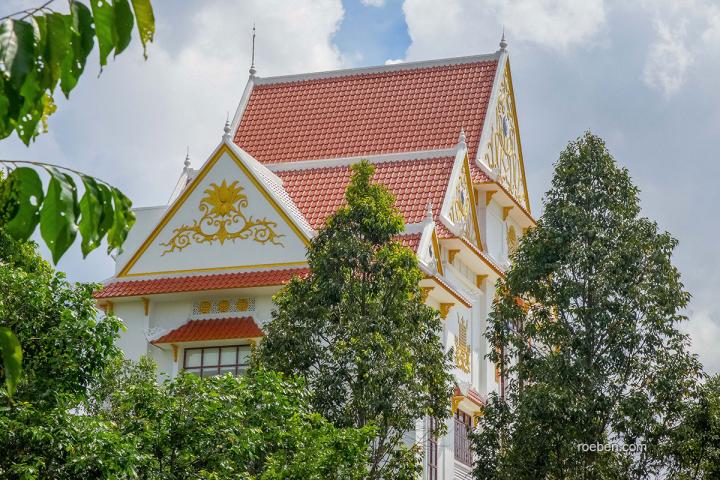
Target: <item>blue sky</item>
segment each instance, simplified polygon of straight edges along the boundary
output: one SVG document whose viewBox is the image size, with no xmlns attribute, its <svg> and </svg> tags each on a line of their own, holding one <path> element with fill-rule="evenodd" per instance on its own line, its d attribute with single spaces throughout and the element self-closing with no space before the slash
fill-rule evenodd
<svg viewBox="0 0 720 480">
<path fill-rule="evenodd" d="M 720 6 L 716 0 L 582 0 L 352 0 L 155 0 L 158 32 L 146 63 L 136 42 L 97 76 L 97 66 L 91 66 L 68 102 L 58 98 L 58 112 L 49 120 L 50 131 L 28 149 L 15 139 L 0 142 L 1 158 L 40 160 L 74 167 L 105 179 L 123 189 L 140 206 L 165 204 L 181 171 L 187 146 L 194 166 L 201 164 L 219 140 L 226 114 L 234 112 L 247 79 L 252 22 L 258 23 L 256 67 L 260 76 L 313 71 L 492 52 L 496 50 L 503 24 L 507 33 L 531 201 L 536 215 L 542 212 L 542 195 L 550 184 L 553 162 L 567 143 L 589 129 L 603 137 L 619 163 L 627 167 L 641 190 L 642 210 L 681 241 L 674 258 L 693 297 L 687 312 L 694 347 L 710 371 L 720 371 L 720 356 L 715 353 L 720 342 L 720 307 L 715 299 L 720 288 L 720 249 L 717 245 L 720 165 L 717 136 L 720 131 Z M 76 247 L 58 265 L 74 280 L 99 281 L 112 275 L 112 260 L 99 250 L 83 261 Z M 9 0 L 0 5 L 0 15 L 38 4 L 36 0 Z"/>
<path fill-rule="evenodd" d="M 345 14 L 337 32 L 333 35 L 333 41 L 348 60 L 354 64 L 361 65 L 376 65 L 385 63 L 389 59 L 404 59 L 405 53 L 411 42 L 402 8 L 402 0 L 386 0 L 380 7 L 364 3 L 358 0 L 342 1 Z"/>
</svg>

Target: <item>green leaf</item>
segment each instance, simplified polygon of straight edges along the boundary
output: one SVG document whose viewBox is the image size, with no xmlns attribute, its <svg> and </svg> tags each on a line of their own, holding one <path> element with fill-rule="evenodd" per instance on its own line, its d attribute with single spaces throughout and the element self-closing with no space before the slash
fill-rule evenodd
<svg viewBox="0 0 720 480">
<path fill-rule="evenodd" d="M 98 183 L 97 186 L 101 196 L 102 215 L 98 224 L 98 236 L 101 240 L 110 229 L 111 229 L 114 222 L 113 195 L 110 187 L 103 183 Z"/>
<path fill-rule="evenodd" d="M 132 0 L 132 2 L 140 37 L 143 47 L 145 57 L 147 60 L 147 44 L 153 40 L 155 29 L 155 21 L 152 6 L 149 0 Z"/>
<path fill-rule="evenodd" d="M 3 94 L 2 83 L 0 81 L 0 139 L 4 138 L 10 135 L 12 131 L 8 121 L 9 117 L 9 109 L 10 103 L 8 98 Z"/>
<path fill-rule="evenodd" d="M 15 168 L 9 175 L 8 180 L 11 184 L 12 191 L 15 196 L 14 200 L 17 204 L 17 209 L 14 215 L 4 227 L 4 230 L 15 239 L 21 241 L 26 241 L 33 233 L 40 219 L 40 208 L 42 204 L 44 195 L 42 183 L 36 171 L 31 168 L 25 167 Z"/>
<path fill-rule="evenodd" d="M 18 135 L 25 144 L 29 145 L 30 141 L 37 135 L 37 127 L 45 110 L 45 105 L 44 101 L 45 97 L 44 92 L 39 80 L 37 71 L 32 70 L 26 79 L 20 91 L 20 94 L 23 100 L 17 119 L 15 127 Z"/>
<path fill-rule="evenodd" d="M 2 353 L 5 381 L 8 394 L 11 397 L 15 393 L 18 382 L 22 372 L 22 352 L 20 344 L 17 338 L 9 328 L 5 327 L 0 327 L 0 349 Z"/>
<path fill-rule="evenodd" d="M 112 188 L 114 208 L 113 223 L 111 228 L 108 233 L 108 251 L 115 249 L 122 250 L 122 246 L 130 229 L 135 221 L 135 217 L 131 209 L 132 203 L 125 195 L 116 188 Z"/>
<path fill-rule="evenodd" d="M 7 19 L 0 21 L 0 71 L 4 70 L 9 73 L 10 80 L 17 90 L 24 82 L 26 77 L 33 67 L 34 63 L 34 38 L 33 27 L 30 23 L 18 20 Z"/>
<path fill-rule="evenodd" d="M 129 45 L 134 21 L 133 15 L 128 0 L 113 0 L 113 5 L 114 9 L 116 36 L 115 51 L 114 55 L 116 56 L 122 52 Z"/>
<path fill-rule="evenodd" d="M 77 190 L 71 176 L 48 166 L 47 170 L 51 177 L 46 196 L 42 206 L 40 218 L 40 226 L 41 234 L 52 255 L 55 265 L 75 239 L 77 232 L 76 219 L 80 210 L 77 204 Z"/>
<path fill-rule="evenodd" d="M 104 234 L 108 230 L 101 231 L 101 225 L 103 225 L 103 218 L 107 204 L 112 208 L 112 196 L 108 188 L 101 190 L 97 182 L 94 178 L 80 174 L 84 187 L 85 191 L 79 205 L 81 214 L 78 225 L 82 238 L 81 250 L 84 258 L 91 251 L 98 247 Z M 112 209 L 109 216 L 112 220 Z"/>
<path fill-rule="evenodd" d="M 61 78 L 61 89 L 67 98 L 71 90 L 76 86 L 79 79 L 84 70 L 88 56 L 93 49 L 95 36 L 95 31 L 92 24 L 93 20 L 91 12 L 83 3 L 77 2 L 73 2 L 71 8 L 71 54 L 67 57 L 63 67 Z"/>
<path fill-rule="evenodd" d="M 63 68 L 68 56 L 72 53 L 71 48 L 71 28 L 69 16 L 56 13 L 51 13 L 46 15 L 47 29 L 47 47 L 44 59 L 50 73 L 50 84 L 46 87 L 51 91 L 54 89 L 60 79 Z"/>
<path fill-rule="evenodd" d="M 91 0 L 91 6 L 94 18 L 95 30 L 98 41 L 100 56 L 100 65 L 104 67 L 107 63 L 107 57 L 114 48 L 116 43 L 115 39 L 117 34 L 115 28 L 114 7 L 108 0 Z"/>
</svg>

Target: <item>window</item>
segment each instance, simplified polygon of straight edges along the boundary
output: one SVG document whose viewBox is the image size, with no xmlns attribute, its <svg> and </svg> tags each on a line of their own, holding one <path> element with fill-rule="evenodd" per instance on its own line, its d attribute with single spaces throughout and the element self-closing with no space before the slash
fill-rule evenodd
<svg viewBox="0 0 720 480">
<path fill-rule="evenodd" d="M 427 469 L 428 473 L 427 480 L 438 480 L 438 440 L 435 435 L 437 431 L 437 422 L 434 418 L 429 418 L 428 444 L 427 447 Z"/>
<path fill-rule="evenodd" d="M 202 348 L 190 348 L 184 350 L 184 370 L 190 373 L 200 376 L 205 377 L 230 373 L 234 375 L 242 375 L 247 369 L 249 364 L 251 349 L 250 345 L 241 345 L 237 346 L 208 347 Z"/>
<path fill-rule="evenodd" d="M 466 465 L 472 466 L 472 453 L 470 447 L 470 441 L 469 436 L 472 426 L 472 416 L 458 409 L 454 416 L 454 458 Z"/>
</svg>

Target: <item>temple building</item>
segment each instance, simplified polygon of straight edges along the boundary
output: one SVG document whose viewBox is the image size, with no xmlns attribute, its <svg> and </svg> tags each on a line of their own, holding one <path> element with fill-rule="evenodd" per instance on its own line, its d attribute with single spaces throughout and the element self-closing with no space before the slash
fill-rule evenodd
<svg viewBox="0 0 720 480">
<path fill-rule="evenodd" d="M 433 440 L 428 420 L 418 419 L 416 431 L 408 435 L 425 449 L 424 479 L 470 478 L 472 459 L 466 432 L 481 412 L 484 397 L 502 387 L 495 366 L 484 357 L 491 347 L 483 336 L 496 282 L 502 276 L 519 236 L 534 224 L 529 203 L 509 60 L 504 40 L 493 54 L 276 77 L 260 77 L 253 67 L 232 121 L 227 123 L 218 145 L 198 170 L 186 163 L 168 205 L 135 208 L 137 220 L 116 263 L 116 272 L 95 295 L 99 305 L 121 318 L 128 328 L 118 341 L 129 359 L 150 355 L 163 373 L 172 376 L 183 370 L 203 376 L 245 372 L 252 346 L 260 340 L 273 308 L 272 295 L 294 276 L 307 274 L 306 247 L 329 215 L 342 204 L 352 165 L 365 158 L 376 167 L 373 180 L 389 188 L 406 223 L 401 242 L 415 252 L 425 276 L 421 283 L 427 304 L 437 309 L 444 322 L 443 340 L 447 349 L 454 348 L 455 393 L 448 401 L 453 411 L 446 436 Z"/>
</svg>

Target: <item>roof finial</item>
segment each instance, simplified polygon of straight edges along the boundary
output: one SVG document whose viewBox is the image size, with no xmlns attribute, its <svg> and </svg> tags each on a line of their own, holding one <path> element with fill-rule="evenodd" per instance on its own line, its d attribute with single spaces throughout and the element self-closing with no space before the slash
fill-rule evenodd
<svg viewBox="0 0 720 480">
<path fill-rule="evenodd" d="M 187 146 L 187 150 L 186 157 L 184 163 L 184 167 L 183 172 L 186 173 L 190 170 L 190 165 L 189 146 Z"/>
<path fill-rule="evenodd" d="M 501 40 L 499 44 L 500 48 L 499 52 L 506 52 L 507 42 L 505 38 L 505 32 L 504 27 L 503 25 L 502 32 L 502 36 Z"/>
<path fill-rule="evenodd" d="M 255 62 L 254 64 L 255 54 L 255 39 L 256 33 L 255 22 L 253 22 L 252 37 L 252 41 L 251 62 L 251 66 L 249 70 L 250 76 L 254 77 L 256 73 Z"/>
<path fill-rule="evenodd" d="M 458 144 L 464 146 L 466 145 L 466 135 L 464 129 L 465 128 L 461 126 L 461 131 L 460 131 Z"/>
<path fill-rule="evenodd" d="M 426 209 L 426 222 L 430 223 L 434 221 L 433 211 L 433 207 L 432 202 L 428 202 Z"/>
<path fill-rule="evenodd" d="M 226 117 L 226 121 L 224 127 L 224 133 L 222 137 L 225 141 L 230 139 L 230 134 L 231 128 L 229 120 L 229 112 L 227 112 Z"/>
</svg>

